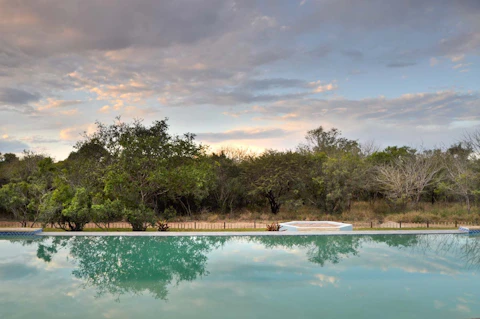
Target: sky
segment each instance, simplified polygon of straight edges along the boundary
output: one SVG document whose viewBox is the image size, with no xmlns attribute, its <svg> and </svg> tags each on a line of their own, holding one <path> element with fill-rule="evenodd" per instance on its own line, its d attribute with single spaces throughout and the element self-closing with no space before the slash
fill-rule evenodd
<svg viewBox="0 0 480 319">
<path fill-rule="evenodd" d="M 119 115 L 124 122 L 142 118 L 146 124 L 167 118 L 172 134 L 195 133 L 198 141 L 216 148 L 231 146 L 260 150 L 267 148 L 292 149 L 303 141 L 306 132 L 319 126 L 340 129 L 346 137 L 375 143 L 380 147 L 399 145 L 431 147 L 456 143 L 466 132 L 480 128 L 480 0 L 300 0 L 296 1 L 210 0 L 103 0 L 0 0 L 0 152 L 20 153 L 25 149 L 52 155 L 57 161 L 66 158 L 83 132 L 94 133 L 96 120 L 109 125 Z"/>
</svg>

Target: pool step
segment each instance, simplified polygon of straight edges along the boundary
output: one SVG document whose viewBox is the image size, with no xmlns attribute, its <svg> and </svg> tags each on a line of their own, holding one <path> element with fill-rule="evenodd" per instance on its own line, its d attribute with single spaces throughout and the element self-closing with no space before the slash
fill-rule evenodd
<svg viewBox="0 0 480 319">
<path fill-rule="evenodd" d="M 11 236 L 15 237 L 22 236 L 34 236 L 39 234 L 42 232 L 42 228 L 0 228 L 0 236 L 6 236 L 11 237 Z"/>
<path fill-rule="evenodd" d="M 470 234 L 480 234 L 480 227 L 478 226 L 460 226 L 459 229 L 459 231 Z"/>
</svg>

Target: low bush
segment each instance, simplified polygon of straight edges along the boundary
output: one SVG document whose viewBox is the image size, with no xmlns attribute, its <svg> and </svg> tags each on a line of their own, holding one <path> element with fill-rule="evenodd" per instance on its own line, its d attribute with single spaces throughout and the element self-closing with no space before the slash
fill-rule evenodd
<svg viewBox="0 0 480 319">
<path fill-rule="evenodd" d="M 168 231 L 170 227 L 168 225 L 167 221 L 157 221 L 156 226 L 157 224 L 157 230 L 160 231 Z"/>
<path fill-rule="evenodd" d="M 279 231 L 280 229 L 280 224 L 278 223 L 273 223 L 271 224 L 267 224 L 266 229 L 267 227 L 267 231 Z"/>
<path fill-rule="evenodd" d="M 137 208 L 132 209 L 130 208 L 125 209 L 125 221 L 131 224 L 133 231 L 146 231 L 147 227 L 150 225 L 154 226 L 156 217 L 154 211 L 142 205 Z"/>
</svg>

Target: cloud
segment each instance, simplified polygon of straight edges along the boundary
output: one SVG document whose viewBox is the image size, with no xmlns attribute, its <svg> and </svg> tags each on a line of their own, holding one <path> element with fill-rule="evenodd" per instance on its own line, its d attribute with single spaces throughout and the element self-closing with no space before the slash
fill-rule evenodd
<svg viewBox="0 0 480 319">
<path fill-rule="evenodd" d="M 357 75 L 364 74 L 368 73 L 368 72 L 357 69 L 354 69 L 348 72 L 349 75 Z"/>
<path fill-rule="evenodd" d="M 317 57 L 325 57 L 331 53 L 332 52 L 332 48 L 324 44 L 323 44 L 310 51 L 309 52 L 310 55 Z"/>
<path fill-rule="evenodd" d="M 41 111 L 53 109 L 64 108 L 70 106 L 77 105 L 83 103 L 83 101 L 81 100 L 59 100 L 51 98 L 47 98 L 43 103 L 40 103 L 36 106 L 38 106 L 37 110 Z"/>
<path fill-rule="evenodd" d="M 364 56 L 363 52 L 362 52 L 359 50 L 351 49 L 347 49 L 349 50 L 344 50 L 343 49 L 342 54 L 355 60 L 362 59 Z"/>
<path fill-rule="evenodd" d="M 464 54 L 458 54 L 460 55 L 455 55 L 450 57 L 451 61 L 454 62 L 459 62 L 464 60 L 465 56 Z"/>
<path fill-rule="evenodd" d="M 195 135 L 198 140 L 211 142 L 215 143 L 218 142 L 234 140 L 249 140 L 277 138 L 281 138 L 286 136 L 292 133 L 282 129 L 275 128 L 271 129 L 251 129 L 233 130 L 224 132 L 214 133 L 199 133 Z"/>
<path fill-rule="evenodd" d="M 266 90 L 282 88 L 303 88 L 307 86 L 307 82 L 303 80 L 297 79 L 273 78 L 267 79 L 252 79 L 245 82 L 241 87 L 242 90 Z"/>
<path fill-rule="evenodd" d="M 439 127 L 443 125 L 452 125 L 456 121 L 471 121 L 480 120 L 480 96 L 478 92 L 467 94 L 454 91 L 441 91 L 434 93 L 422 93 L 406 94 L 393 98 L 380 97 L 352 100 L 342 98 L 327 100 L 318 99 L 305 101 L 299 100 L 286 103 L 278 102 L 251 110 L 250 112 L 259 114 L 265 118 L 270 119 L 284 120 L 286 114 L 294 113 L 296 116 L 288 119 L 296 121 L 301 120 L 330 119 L 343 120 L 349 118 L 358 122 L 367 121 L 373 121 L 393 124 L 397 126 L 410 125 L 425 125 L 429 123 L 435 123 Z"/>
<path fill-rule="evenodd" d="M 455 65 L 451 68 L 456 69 L 465 68 L 473 64 L 471 63 L 460 63 Z"/>
<path fill-rule="evenodd" d="M 90 134 L 96 131 L 96 125 L 94 124 L 85 124 L 83 125 L 79 125 L 71 127 L 68 127 L 60 130 L 59 134 L 60 140 L 67 141 L 79 141 L 84 133 Z"/>
<path fill-rule="evenodd" d="M 60 142 L 60 140 L 58 139 L 54 139 L 41 136 L 37 135 L 33 136 L 27 137 L 23 137 L 19 139 L 20 141 L 29 143 L 34 144 L 54 144 Z"/>
<path fill-rule="evenodd" d="M 408 67 L 416 65 L 416 63 L 414 62 L 393 62 L 386 65 L 386 66 L 390 68 L 399 68 Z"/>
<path fill-rule="evenodd" d="M 4 87 L 2 89 L 0 86 L 0 111 L 5 110 L 9 111 L 24 112 L 29 112 L 34 111 L 32 107 L 28 106 L 28 103 L 40 100 L 40 95 L 37 93 L 33 93 L 20 89 Z"/>
<path fill-rule="evenodd" d="M 20 105 L 22 105 L 33 101 L 37 101 L 40 97 L 39 95 L 35 93 L 31 93 L 20 89 L 10 88 L 0 88 L 0 101 L 7 104 Z"/>
<path fill-rule="evenodd" d="M 13 3 L 7 0 L 2 0 L 0 4 L 0 18 L 3 22 L 2 27 L 10 29 L 10 34 L 5 34 L 5 40 L 12 42 L 25 52 L 35 55 L 43 55 L 55 52 L 77 52 L 81 50 L 116 50 L 133 46 L 143 46 L 166 47 L 174 44 L 193 43 L 202 39 L 214 36 L 220 32 L 230 30 L 239 23 L 244 22 L 242 15 L 236 14 L 243 9 L 232 1 L 221 1 L 217 0 L 197 2 L 193 3 L 185 0 L 173 2 L 158 2 L 150 0 L 141 0 L 133 2 L 122 0 L 114 4 L 101 4 L 94 0 L 72 1 L 66 4 L 61 1 L 38 2 L 34 1 L 21 5 Z"/>
<path fill-rule="evenodd" d="M 219 130 L 248 126 L 247 121 L 257 120 L 256 126 L 264 125 L 270 128 L 277 121 L 300 124 L 316 120 L 339 126 L 351 119 L 357 120 L 351 125 L 359 127 L 374 120 L 398 126 L 415 122 L 416 111 L 424 118 L 423 128 L 434 128 L 450 122 L 446 117 L 476 119 L 478 115 L 467 92 L 455 92 L 446 103 L 459 108 L 459 114 L 455 114 L 449 107 L 427 110 L 390 97 L 403 95 L 406 82 L 399 86 L 400 68 L 409 67 L 408 79 L 413 79 L 423 66 L 449 61 L 457 65 L 470 61 L 474 63 L 468 68 L 435 68 L 434 72 L 444 72 L 445 76 L 422 80 L 415 92 L 426 92 L 432 85 L 470 89 L 468 84 L 456 82 L 460 72 L 476 71 L 476 59 L 480 46 L 479 6 L 477 1 L 385 1 L 369 0 L 358 2 L 347 0 L 302 1 L 293 6 L 288 2 L 266 2 L 261 5 L 254 1 L 217 0 L 191 1 L 118 0 L 114 2 L 87 0 L 16 1 L 0 0 L 0 112 L 7 115 L 0 117 L 0 127 L 12 126 L 21 131 L 21 136 L 45 134 L 55 136 L 64 128 L 63 136 L 69 140 L 76 134 L 71 128 L 99 119 L 107 121 L 119 113 L 128 117 L 140 116 L 150 121 L 165 113 L 183 129 L 184 121 L 207 110 L 208 123 L 189 121 L 195 131 L 206 131 L 220 113 L 230 115 Z M 366 76 L 348 77 L 366 73 L 375 75 L 367 85 Z M 366 98 L 370 96 L 385 94 L 386 86 L 390 98 Z M 424 103 L 418 95 L 410 103 Z M 442 99 L 435 92 L 425 95 Z M 321 99 L 318 94 L 328 95 L 328 99 Z M 434 83 L 440 79 L 447 79 L 445 83 Z M 253 105 L 259 108 L 252 113 Z"/>
<path fill-rule="evenodd" d="M 30 148 L 29 147 L 26 143 L 18 140 L 9 139 L 7 135 L 6 137 L 0 137 L 0 153 L 19 153 Z"/>
<path fill-rule="evenodd" d="M 313 93 L 321 93 L 336 90 L 338 89 L 338 85 L 334 82 L 325 84 L 322 84 L 321 81 L 317 81 L 315 82 L 311 82 L 310 85 L 314 87 Z"/>
</svg>

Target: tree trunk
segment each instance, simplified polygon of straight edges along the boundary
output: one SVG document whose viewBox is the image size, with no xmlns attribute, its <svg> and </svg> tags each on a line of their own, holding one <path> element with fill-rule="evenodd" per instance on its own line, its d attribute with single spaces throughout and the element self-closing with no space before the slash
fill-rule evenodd
<svg viewBox="0 0 480 319">
<path fill-rule="evenodd" d="M 470 213 L 471 207 L 469 197 L 469 195 L 466 195 L 466 202 L 467 208 L 467 212 Z"/>
<path fill-rule="evenodd" d="M 271 210 L 272 213 L 276 215 L 279 212 L 281 204 L 277 202 L 275 196 L 272 191 L 269 191 L 266 195 L 267 198 L 269 202 Z"/>
</svg>

